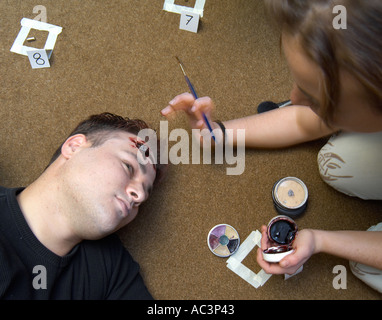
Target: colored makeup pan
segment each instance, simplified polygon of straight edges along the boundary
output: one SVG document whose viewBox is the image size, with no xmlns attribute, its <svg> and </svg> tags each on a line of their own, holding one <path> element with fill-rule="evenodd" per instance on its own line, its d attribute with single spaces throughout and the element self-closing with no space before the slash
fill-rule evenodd
<svg viewBox="0 0 382 320">
<path fill-rule="evenodd" d="M 235 253 L 238 248 L 240 243 L 240 239 L 237 231 L 231 226 L 227 224 L 219 224 L 212 228 L 209 233 L 207 239 L 207 243 L 211 252 L 220 257 L 226 257 L 230 256 Z"/>
</svg>

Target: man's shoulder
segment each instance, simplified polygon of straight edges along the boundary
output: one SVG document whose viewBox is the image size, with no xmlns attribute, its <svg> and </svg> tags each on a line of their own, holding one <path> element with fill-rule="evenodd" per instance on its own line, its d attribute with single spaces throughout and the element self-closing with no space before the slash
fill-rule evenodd
<svg viewBox="0 0 382 320">
<path fill-rule="evenodd" d="M 0 185 L 0 197 L 6 196 L 7 194 L 7 190 L 8 192 L 9 188 L 4 187 Z"/>
<path fill-rule="evenodd" d="M 0 198 L 14 196 L 14 197 L 25 188 L 23 187 L 12 188 L 1 186 L 0 184 Z"/>
</svg>

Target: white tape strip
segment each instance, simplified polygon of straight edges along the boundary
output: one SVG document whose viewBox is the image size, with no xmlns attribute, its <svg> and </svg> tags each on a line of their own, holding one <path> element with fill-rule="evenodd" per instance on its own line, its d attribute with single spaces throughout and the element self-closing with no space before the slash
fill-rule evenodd
<svg viewBox="0 0 382 320">
<path fill-rule="evenodd" d="M 257 278 L 257 274 L 256 274 L 248 268 L 242 264 L 240 263 L 239 265 L 234 268 L 232 268 L 232 265 L 228 264 L 227 263 L 227 267 L 239 276 L 244 280 L 251 284 L 253 287 L 257 288 L 261 285 L 260 281 Z"/>
<path fill-rule="evenodd" d="M 260 286 L 263 286 L 269 279 L 272 275 L 273 274 L 267 274 L 262 268 L 259 273 L 258 273 L 256 277 L 256 282 L 257 280 L 260 284 Z"/>
<path fill-rule="evenodd" d="M 266 274 L 262 268 L 257 274 L 241 263 L 245 258 L 256 246 L 261 247 L 261 240 L 262 234 L 257 230 L 253 231 L 241 245 L 235 254 L 230 257 L 227 261 L 227 267 L 232 271 L 256 288 L 263 286 L 266 282 L 271 276 L 271 274 Z"/>
<path fill-rule="evenodd" d="M 48 51 L 53 50 L 58 36 L 62 31 L 62 27 L 57 26 L 36 20 L 29 19 L 24 17 L 21 21 L 21 28 L 18 35 L 15 40 L 10 50 L 12 52 L 27 56 L 27 51 L 34 50 L 39 50 L 39 49 L 23 45 L 31 29 L 37 29 L 35 30 L 45 31 L 49 32 L 44 48 L 44 50 Z"/>
<path fill-rule="evenodd" d="M 257 230 L 253 231 L 241 245 L 235 254 L 230 257 L 227 261 L 227 266 L 228 268 L 250 284 L 257 289 L 259 287 L 264 285 L 269 279 L 272 275 L 266 273 L 262 268 L 257 274 L 241 263 L 249 253 L 257 246 L 261 248 L 261 240 L 262 236 L 260 232 Z M 290 275 L 284 274 L 284 281 L 295 275 L 299 273 L 304 269 L 302 265 L 294 274 Z"/>
<path fill-rule="evenodd" d="M 181 14 L 182 11 L 186 11 L 198 14 L 201 17 L 203 17 L 204 8 L 205 2 L 205 0 L 196 0 L 194 8 L 174 4 L 175 0 L 165 0 L 163 8 L 163 10 L 170 12 Z"/>
</svg>

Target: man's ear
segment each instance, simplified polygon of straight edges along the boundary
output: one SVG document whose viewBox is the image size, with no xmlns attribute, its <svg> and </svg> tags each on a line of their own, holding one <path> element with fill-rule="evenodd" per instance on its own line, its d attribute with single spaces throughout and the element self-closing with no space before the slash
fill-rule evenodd
<svg viewBox="0 0 382 320">
<path fill-rule="evenodd" d="M 87 147 L 85 146 L 89 143 L 85 135 L 81 134 L 75 134 L 77 135 L 70 136 L 63 144 L 61 148 L 61 154 L 67 159 L 68 159 L 77 151 L 82 147 Z"/>
</svg>

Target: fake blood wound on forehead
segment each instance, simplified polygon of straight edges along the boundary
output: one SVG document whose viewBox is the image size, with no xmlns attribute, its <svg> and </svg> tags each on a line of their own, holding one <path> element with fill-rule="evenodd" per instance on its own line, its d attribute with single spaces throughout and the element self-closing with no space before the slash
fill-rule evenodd
<svg viewBox="0 0 382 320">
<path fill-rule="evenodd" d="M 129 137 L 130 141 L 134 143 L 135 144 L 130 146 L 137 148 L 138 149 L 139 149 L 143 146 L 145 146 L 146 151 L 145 149 L 144 153 L 146 157 L 149 156 L 149 149 L 145 144 L 143 140 L 139 140 L 135 138 Z"/>
<path fill-rule="evenodd" d="M 143 140 L 138 140 L 137 138 L 129 137 L 130 141 L 135 144 L 131 145 L 131 147 L 134 147 L 138 149 L 138 150 L 140 149 L 144 152 L 145 156 L 148 157 L 149 155 L 149 148 L 145 143 Z M 153 167 L 156 172 L 156 168 L 154 164 L 153 163 Z M 142 150 L 141 148 L 143 146 Z M 144 148 L 146 149 L 143 149 Z"/>
</svg>

